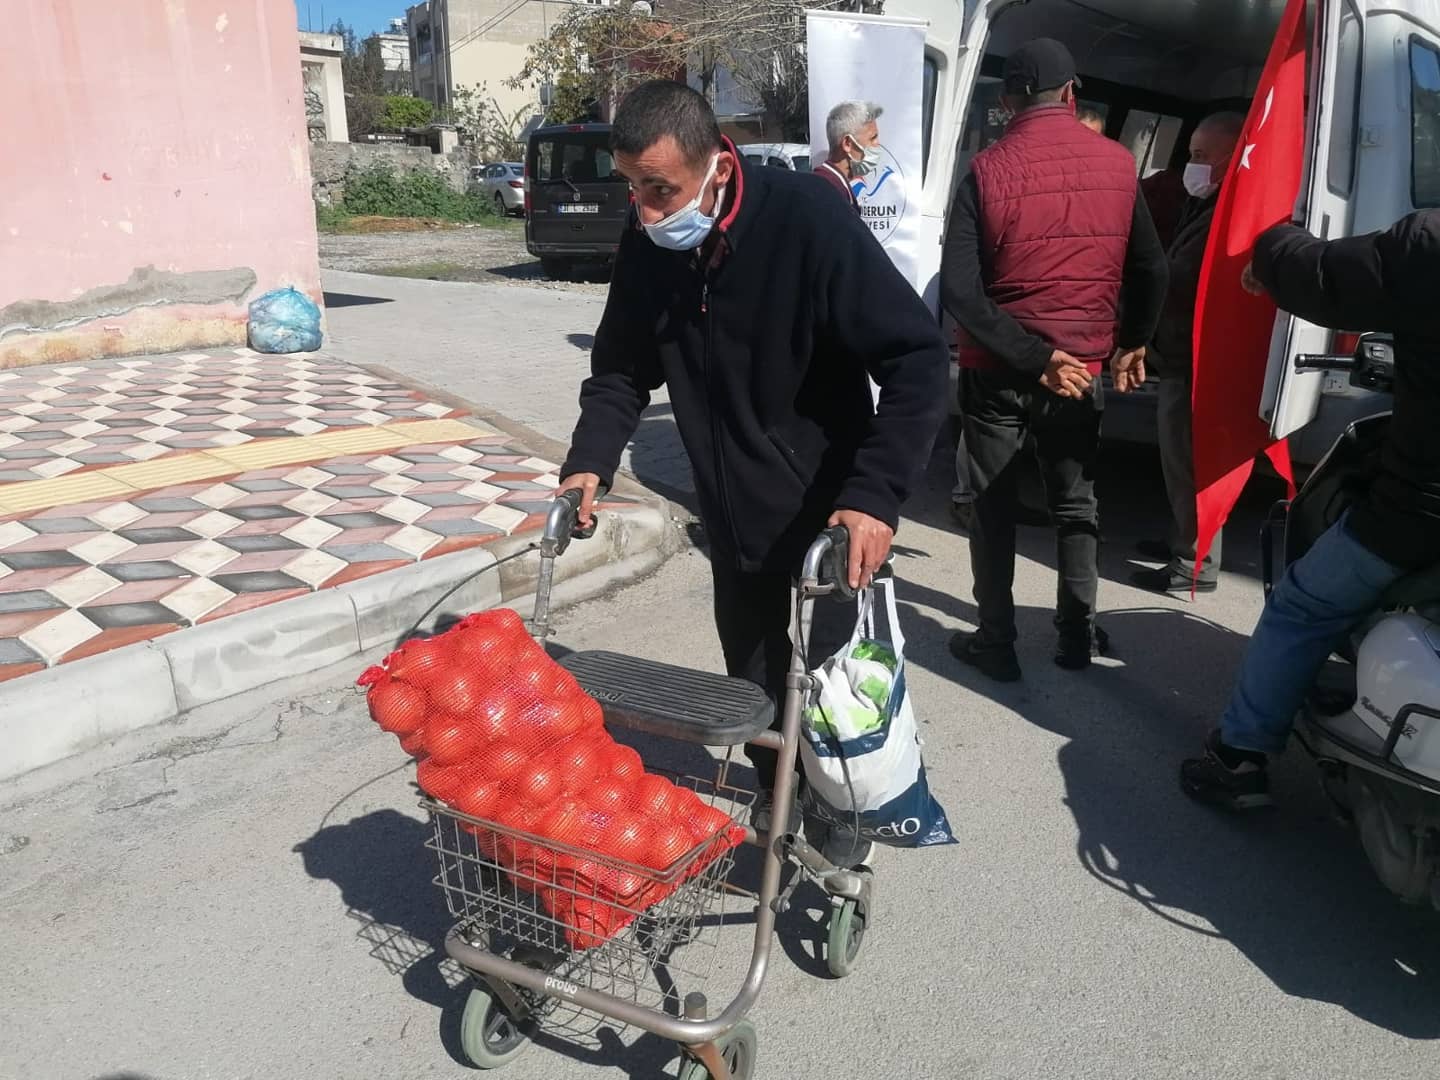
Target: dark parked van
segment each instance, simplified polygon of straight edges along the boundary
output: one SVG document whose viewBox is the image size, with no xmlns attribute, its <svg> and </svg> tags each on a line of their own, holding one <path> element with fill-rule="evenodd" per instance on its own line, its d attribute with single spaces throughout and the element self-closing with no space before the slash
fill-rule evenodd
<svg viewBox="0 0 1440 1080">
<path fill-rule="evenodd" d="M 610 125 L 604 124 L 576 124 L 540 127 L 529 138 L 526 157 L 526 239 L 528 252 L 539 258 L 548 277 L 563 279 L 570 276 L 574 261 L 612 261 L 631 211 L 629 185 L 617 172 L 609 148 Z"/>
</svg>

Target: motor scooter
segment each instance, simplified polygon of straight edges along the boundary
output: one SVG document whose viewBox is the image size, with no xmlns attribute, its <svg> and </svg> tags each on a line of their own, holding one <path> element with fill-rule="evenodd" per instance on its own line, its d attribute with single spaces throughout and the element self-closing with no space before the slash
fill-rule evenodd
<svg viewBox="0 0 1440 1080">
<path fill-rule="evenodd" d="M 1352 823 L 1371 865 L 1384 885 L 1406 903 L 1440 905 L 1440 554 L 1434 564 L 1397 581 L 1336 652 L 1315 685 L 1297 719 L 1295 738 L 1318 764 L 1322 786 L 1344 821 Z M 1390 422 L 1389 412 L 1354 422 L 1312 472 L 1295 498 L 1275 505 L 1262 536 L 1263 575 L 1267 594 L 1286 565 L 1301 557 L 1368 490 Z M 1300 356 L 1296 369 L 1348 372 L 1352 386 L 1390 392 L 1394 377 L 1393 343 L 1384 335 L 1365 335 L 1353 356 Z"/>
</svg>

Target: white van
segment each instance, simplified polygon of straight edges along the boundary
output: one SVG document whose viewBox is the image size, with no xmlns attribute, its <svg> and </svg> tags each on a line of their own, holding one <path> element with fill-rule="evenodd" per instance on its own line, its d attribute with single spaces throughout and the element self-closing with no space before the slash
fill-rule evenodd
<svg viewBox="0 0 1440 1080">
<path fill-rule="evenodd" d="M 811 167 L 811 149 L 808 144 L 798 143 L 751 143 L 737 146 L 741 154 L 753 165 L 763 165 L 782 168 L 792 171 L 809 172 Z"/>
<path fill-rule="evenodd" d="M 1286 0 L 887 0 L 884 14 L 928 20 L 924 69 L 924 213 L 940 237 L 952 194 L 975 152 L 998 137 L 998 74 L 1003 57 L 1022 41 L 1041 36 L 1058 38 L 1069 45 L 1084 83 L 1082 98 L 1107 116 L 1107 131 L 1134 151 L 1142 177 L 1183 160 L 1197 120 L 1218 108 L 1244 108 L 1253 94 Z M 1309 13 L 1313 38 L 1309 101 L 1308 178 L 1296 209 L 1310 231 L 1329 239 L 1381 229 L 1415 209 L 1440 206 L 1440 0 L 1312 0 Z M 1276 322 L 1264 399 L 1255 405 L 1276 436 L 1292 436 L 1292 452 L 1299 463 L 1315 464 L 1349 421 L 1384 407 L 1372 392 L 1353 389 L 1340 373 L 1294 371 L 1294 356 L 1352 351 L 1353 336 L 1338 335 L 1282 313 Z M 1154 439 L 1153 396 L 1107 400 L 1107 434 Z"/>
</svg>

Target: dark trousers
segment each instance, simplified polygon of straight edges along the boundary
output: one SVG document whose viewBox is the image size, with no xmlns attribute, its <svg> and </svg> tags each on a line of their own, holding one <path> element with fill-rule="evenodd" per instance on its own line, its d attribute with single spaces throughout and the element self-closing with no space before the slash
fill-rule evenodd
<svg viewBox="0 0 1440 1080">
<path fill-rule="evenodd" d="M 1017 638 L 1013 597 L 1020 450 L 1032 434 L 1051 516 L 1057 531 L 1058 590 L 1055 622 L 1063 637 L 1088 635 L 1093 625 L 1098 587 L 1098 510 L 1094 492 L 1093 471 L 1098 449 L 1104 398 L 1099 378 L 1094 381 L 1089 396 L 1079 400 L 1060 398 L 1026 377 L 1006 372 L 965 370 L 963 399 L 965 440 L 969 453 L 971 480 L 976 496 L 970 546 L 981 643 L 1010 644 Z"/>
<path fill-rule="evenodd" d="M 792 646 L 790 627 L 794 604 L 791 575 L 782 573 L 745 573 L 736 568 L 717 552 L 712 558 L 715 621 L 729 676 L 750 680 L 766 690 L 776 707 L 772 730 L 780 727 Z M 807 660 L 812 669 L 847 641 L 855 623 L 854 603 L 822 598 L 815 602 Z M 773 786 L 779 756 L 775 750 L 748 745 L 744 753 L 756 770 L 758 787 L 767 790 Z"/>
<path fill-rule="evenodd" d="M 1196 486 L 1194 472 L 1192 403 L 1193 383 L 1188 368 L 1172 373 L 1168 366 L 1158 385 L 1157 430 L 1162 470 L 1171 512 L 1172 525 L 1169 540 L 1172 556 L 1170 570 L 1188 580 L 1195 578 L 1198 525 L 1196 507 Z M 1217 532 L 1197 578 L 1202 582 L 1217 582 L 1222 549 L 1222 534 Z"/>
</svg>

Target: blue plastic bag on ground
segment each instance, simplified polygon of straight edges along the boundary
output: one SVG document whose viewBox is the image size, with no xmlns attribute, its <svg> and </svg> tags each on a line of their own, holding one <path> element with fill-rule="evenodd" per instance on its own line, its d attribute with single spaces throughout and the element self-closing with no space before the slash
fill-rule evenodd
<svg viewBox="0 0 1440 1080">
<path fill-rule="evenodd" d="M 262 353 L 279 354 L 313 351 L 319 349 L 322 339 L 320 309 L 308 296 L 291 287 L 269 291 L 250 304 L 248 315 L 248 335 L 250 347 Z"/>
<path fill-rule="evenodd" d="M 800 752 L 806 778 L 805 806 L 810 815 L 831 825 L 855 831 L 861 838 L 894 847 L 923 847 L 955 843 L 948 819 L 928 786 L 912 701 L 906 690 L 903 635 L 898 618 L 893 578 L 884 578 L 860 593 L 856 625 L 849 642 L 811 674 L 817 682 L 803 713 Z M 876 633 L 875 607 L 880 606 L 888 623 L 885 633 Z"/>
</svg>

